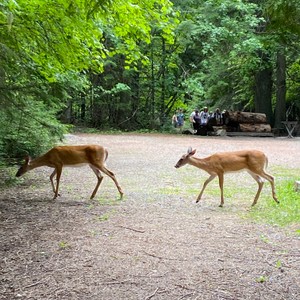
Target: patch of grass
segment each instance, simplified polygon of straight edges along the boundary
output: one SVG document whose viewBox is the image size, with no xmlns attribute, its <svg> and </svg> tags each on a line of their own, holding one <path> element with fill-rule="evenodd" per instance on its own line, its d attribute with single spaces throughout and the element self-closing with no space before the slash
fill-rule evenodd
<svg viewBox="0 0 300 300">
<path fill-rule="evenodd" d="M 259 205 L 255 206 L 251 210 L 247 215 L 252 218 L 257 222 L 266 223 L 273 225 L 281 226 L 281 227 L 295 224 L 300 226 L 300 192 L 296 192 L 294 189 L 294 183 L 297 177 L 290 177 L 288 178 L 280 178 L 277 182 L 276 188 L 277 190 L 277 194 L 280 204 L 276 204 L 272 199 L 264 201 L 265 196 L 260 199 Z M 300 229 L 295 232 L 300 233 Z"/>
<path fill-rule="evenodd" d="M 101 222 L 107 221 L 117 212 L 113 209 L 108 211 L 107 212 L 102 214 L 103 215 L 98 216 L 97 220 Z"/>
<path fill-rule="evenodd" d="M 235 174 L 235 175 L 226 174 L 224 180 L 224 186 L 223 193 L 224 191 L 225 205 L 228 200 L 234 200 L 235 202 L 239 199 L 243 199 L 243 201 L 249 198 L 250 204 L 253 199 L 255 195 L 257 189 L 257 185 L 250 176 L 246 173 L 240 173 L 239 175 Z M 182 178 L 182 183 L 180 186 L 180 193 L 190 196 L 198 197 L 201 190 L 205 181 L 209 176 L 208 174 L 204 173 L 197 176 L 193 176 L 187 175 Z M 211 197 L 215 198 L 219 201 L 221 193 L 219 185 L 218 177 L 217 177 L 208 184 L 203 194 L 202 198 Z M 239 178 L 243 178 L 245 181 L 239 182 Z"/>
<path fill-rule="evenodd" d="M 268 279 L 267 277 L 262 275 L 263 276 L 260 276 L 254 280 L 259 283 L 263 283 L 269 280 Z"/>
<path fill-rule="evenodd" d="M 69 246 L 68 242 L 64 241 L 61 241 L 58 243 L 59 249 L 63 250 L 64 249 L 70 248 L 70 244 Z"/>
<path fill-rule="evenodd" d="M 105 221 L 107 221 L 109 219 L 110 215 L 107 213 L 104 214 L 98 217 L 98 220 L 102 222 Z"/>
<path fill-rule="evenodd" d="M 102 196 L 96 200 L 99 204 L 100 205 L 107 206 L 105 205 L 110 206 L 114 206 L 119 205 L 122 199 L 118 198 L 117 199 L 113 199 L 109 197 L 111 195 L 106 195 Z"/>
<path fill-rule="evenodd" d="M 180 195 L 182 194 L 182 190 L 180 187 L 176 186 L 173 186 L 169 185 L 171 186 L 166 186 L 160 189 L 159 190 L 159 194 L 168 195 Z"/>
</svg>

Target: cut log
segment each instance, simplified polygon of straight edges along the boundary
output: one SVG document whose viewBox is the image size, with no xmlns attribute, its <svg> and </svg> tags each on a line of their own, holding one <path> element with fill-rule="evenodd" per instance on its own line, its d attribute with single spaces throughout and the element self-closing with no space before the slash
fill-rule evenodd
<svg viewBox="0 0 300 300">
<path fill-rule="evenodd" d="M 271 132 L 271 126 L 268 124 L 246 124 L 240 123 L 239 126 L 240 131 L 243 132 Z"/>
<path fill-rule="evenodd" d="M 236 122 L 241 123 L 251 123 L 262 124 L 267 123 L 267 119 L 265 114 L 263 113 L 242 112 L 236 111 L 229 111 L 227 112 L 226 113 L 226 118 L 228 118 L 228 121 Z"/>
</svg>

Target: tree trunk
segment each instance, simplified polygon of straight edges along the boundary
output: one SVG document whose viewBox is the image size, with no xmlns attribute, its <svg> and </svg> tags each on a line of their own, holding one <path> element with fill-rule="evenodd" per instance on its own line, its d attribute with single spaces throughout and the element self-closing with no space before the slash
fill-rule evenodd
<svg viewBox="0 0 300 300">
<path fill-rule="evenodd" d="M 155 111 L 155 77 L 154 58 L 154 43 L 152 39 L 151 50 L 151 83 L 150 90 L 151 88 L 150 95 L 150 111 L 151 115 L 150 120 L 152 127 L 154 127 Z"/>
<path fill-rule="evenodd" d="M 162 52 L 161 71 L 161 84 L 160 109 L 161 122 L 164 124 L 165 120 L 165 114 L 164 116 L 165 110 L 165 104 L 166 86 L 166 49 L 165 40 L 163 36 L 162 39 Z"/>
<path fill-rule="evenodd" d="M 81 97 L 80 112 L 80 119 L 83 121 L 85 121 L 86 111 L 86 103 L 85 94 L 81 93 Z"/>
<path fill-rule="evenodd" d="M 256 73 L 255 78 L 255 92 L 254 96 L 255 108 L 255 112 L 265 113 L 267 118 L 267 122 L 273 124 L 272 103 L 272 69 L 269 63 L 269 57 L 263 53 L 259 53 L 262 61 L 263 68 Z"/>
<path fill-rule="evenodd" d="M 276 78 L 277 76 L 276 85 L 276 97 L 275 118 L 275 127 L 277 128 L 281 128 L 283 127 L 281 123 L 281 121 L 285 121 L 286 119 L 286 58 L 283 52 L 279 51 L 277 53 L 277 63 Z"/>
</svg>

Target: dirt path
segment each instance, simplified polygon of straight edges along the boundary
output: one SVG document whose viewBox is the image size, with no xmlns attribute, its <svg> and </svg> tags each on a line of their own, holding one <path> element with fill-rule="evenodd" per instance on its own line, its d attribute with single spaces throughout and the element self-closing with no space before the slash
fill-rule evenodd
<svg viewBox="0 0 300 300">
<path fill-rule="evenodd" d="M 114 171 L 126 195 L 122 201 L 118 200 L 118 192 L 112 181 L 106 176 L 94 201 L 88 200 L 96 182 L 95 176 L 88 167 L 64 170 L 61 183 L 61 197 L 53 202 L 48 177 L 51 171 L 46 168 L 37 169 L 22 177 L 23 183 L 16 188 L 1 190 L 0 199 L 0 299 L 91 299 L 95 300 L 136 299 L 140 300 L 177 299 L 273 299 L 292 300 L 300 299 L 300 239 L 288 230 L 265 225 L 260 225 L 242 217 L 251 205 L 257 187 L 249 175 L 233 174 L 225 178 L 225 208 L 219 208 L 219 192 L 217 182 L 208 187 L 202 202 L 196 205 L 195 200 L 207 174 L 190 166 L 178 170 L 174 168 L 175 163 L 190 145 L 197 148 L 199 157 L 219 151 L 254 148 L 263 150 L 269 156 L 269 170 L 275 177 L 281 168 L 300 168 L 300 139 L 223 138 L 159 135 L 84 135 L 68 136 L 68 144 L 100 143 L 109 149 L 108 168 Z M 265 184 L 260 201 L 272 201 L 269 185 Z M 243 192 L 249 185 L 253 192 Z"/>
</svg>

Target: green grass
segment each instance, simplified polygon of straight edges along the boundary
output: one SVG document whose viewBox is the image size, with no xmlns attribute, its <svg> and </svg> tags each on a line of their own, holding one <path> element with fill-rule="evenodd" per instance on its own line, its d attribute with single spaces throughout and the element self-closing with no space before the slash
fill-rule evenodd
<svg viewBox="0 0 300 300">
<path fill-rule="evenodd" d="M 294 188 L 294 183 L 297 177 L 290 177 L 286 178 L 282 178 L 278 180 L 276 186 L 278 198 L 280 202 L 279 206 L 275 201 L 260 199 L 259 204 L 251 209 L 251 210 L 248 214 L 248 216 L 261 223 L 266 223 L 282 227 L 290 225 L 299 225 L 299 230 L 295 230 L 300 234 L 300 192 L 296 192 Z"/>
<path fill-rule="evenodd" d="M 101 194 L 101 196 L 97 198 L 96 202 L 97 201 L 99 205 L 104 206 L 115 206 L 120 205 L 120 204 L 123 199 L 117 198 L 112 198 L 114 197 L 110 194 L 112 193 L 103 193 L 105 194 Z"/>
<path fill-rule="evenodd" d="M 58 244 L 59 249 L 61 250 L 65 249 L 70 248 L 70 246 L 68 242 L 64 241 L 60 241 Z"/>
<path fill-rule="evenodd" d="M 105 213 L 105 214 L 100 215 L 98 218 L 99 221 L 101 222 L 109 220 L 110 216 L 110 214 L 109 213 Z"/>
<path fill-rule="evenodd" d="M 252 208 L 248 211 L 242 214 L 242 217 L 250 218 L 255 221 L 264 224 L 269 224 L 282 227 L 291 226 L 296 227 L 296 233 L 300 235 L 300 191 L 296 192 L 294 186 L 295 181 L 300 179 L 300 169 L 286 168 L 279 166 L 273 166 L 269 171 L 275 178 L 276 191 L 280 204 L 276 204 L 271 195 L 271 188 L 269 182 L 266 181 L 258 201 L 257 205 Z M 245 173 L 238 173 L 240 174 L 225 175 L 224 187 L 225 209 L 232 199 L 237 207 L 242 201 L 244 204 L 248 203 L 250 207 L 257 190 L 257 185 L 249 175 Z M 181 183 L 178 183 L 179 186 L 170 186 L 164 189 L 163 193 L 168 194 L 179 194 L 183 196 L 192 196 L 196 199 L 201 189 L 203 184 L 207 177 L 207 174 L 200 172 L 194 172 L 192 177 L 190 171 L 195 171 L 189 167 L 180 170 Z M 202 198 L 209 196 L 220 199 L 220 190 L 218 184 L 218 180 L 216 177 L 207 187 Z"/>
</svg>

